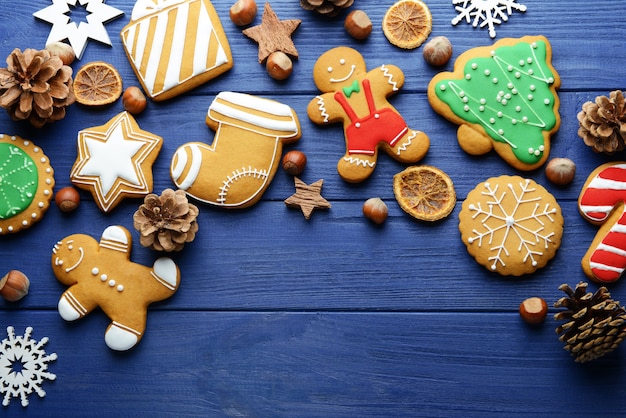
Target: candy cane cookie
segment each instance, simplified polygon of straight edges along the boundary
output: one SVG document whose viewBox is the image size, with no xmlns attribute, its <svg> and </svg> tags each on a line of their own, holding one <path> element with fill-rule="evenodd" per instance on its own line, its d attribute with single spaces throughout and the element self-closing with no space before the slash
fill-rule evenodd
<svg viewBox="0 0 626 418">
<path fill-rule="evenodd" d="M 578 205 L 581 215 L 590 222 L 601 226 L 582 260 L 582 268 L 586 275 L 592 280 L 603 283 L 609 283 L 618 280 L 626 268 L 626 214 L 624 210 L 624 204 L 626 200 L 626 162 L 612 162 L 601 165 L 590 174 L 585 183 L 579 196 Z"/>
</svg>

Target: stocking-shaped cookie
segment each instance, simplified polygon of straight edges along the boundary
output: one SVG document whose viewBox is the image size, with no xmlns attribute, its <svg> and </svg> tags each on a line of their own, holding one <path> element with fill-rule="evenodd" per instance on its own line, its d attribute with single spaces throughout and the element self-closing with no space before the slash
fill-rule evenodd
<svg viewBox="0 0 626 418">
<path fill-rule="evenodd" d="M 58 309 L 62 318 L 68 321 L 73 321 L 83 317 L 97 307 L 101 308 L 112 321 L 106 330 L 105 343 L 113 350 L 128 350 L 137 344 L 144 334 L 148 305 L 153 302 L 164 300 L 175 293 L 179 285 L 180 275 L 178 268 L 170 258 L 158 258 L 152 267 L 141 265 L 130 261 L 131 237 L 129 231 L 120 226 L 109 226 L 103 233 L 99 242 L 87 235 L 79 234 L 68 236 L 54 246 L 52 258 L 53 271 L 58 280 L 69 287 L 63 294 L 58 303 Z"/>
<path fill-rule="evenodd" d="M 322 93 L 311 101 L 307 110 L 309 118 L 316 124 L 343 123 L 346 147 L 346 153 L 339 161 L 337 166 L 338 172 L 343 179 L 349 182 L 361 182 L 371 175 L 376 165 L 378 150 L 382 150 L 398 161 L 405 163 L 413 163 L 422 159 L 428 150 L 430 142 L 428 136 L 422 132 L 410 129 L 398 111 L 388 102 L 387 98 L 398 91 L 404 83 L 404 75 L 398 67 L 391 65 L 383 65 L 368 72 L 364 58 L 358 51 L 347 47 L 337 47 L 326 52 L 320 56 L 315 64 L 313 73 L 315 84 Z"/>
<path fill-rule="evenodd" d="M 222 92 L 214 100 L 208 110 L 206 122 L 216 133 L 212 145 L 198 142 L 187 143 L 178 148 L 172 160 L 171 169 L 172 178 L 177 187 L 185 191 L 191 196 L 203 202 L 225 208 L 243 208 L 255 204 L 266 190 L 274 176 L 278 167 L 283 145 L 297 141 L 301 135 L 300 125 L 296 113 L 287 105 L 274 101 L 240 93 Z"/>
<path fill-rule="evenodd" d="M 579 211 L 588 221 L 601 226 L 582 261 L 582 266 L 586 275 L 593 280 L 604 283 L 612 282 L 620 278 L 626 268 L 626 215 L 625 211 L 626 193 L 626 162 L 612 162 L 600 166 L 590 174 L 582 189 L 578 201 Z"/>
</svg>

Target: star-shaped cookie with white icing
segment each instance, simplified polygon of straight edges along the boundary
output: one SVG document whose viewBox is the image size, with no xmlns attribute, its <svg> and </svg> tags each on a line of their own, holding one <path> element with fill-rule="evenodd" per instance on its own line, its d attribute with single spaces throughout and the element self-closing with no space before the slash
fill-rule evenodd
<svg viewBox="0 0 626 418">
<path fill-rule="evenodd" d="M 103 212 L 110 212 L 124 197 L 142 197 L 150 193 L 153 185 L 152 166 L 158 155 L 162 146 L 162 138 L 149 132 L 140 129 L 133 117 L 127 112 L 122 112 L 116 116 L 104 125 L 90 128 L 80 131 L 78 135 L 78 154 L 70 174 L 70 178 L 73 184 L 80 188 L 91 192 L 96 203 Z"/>
</svg>

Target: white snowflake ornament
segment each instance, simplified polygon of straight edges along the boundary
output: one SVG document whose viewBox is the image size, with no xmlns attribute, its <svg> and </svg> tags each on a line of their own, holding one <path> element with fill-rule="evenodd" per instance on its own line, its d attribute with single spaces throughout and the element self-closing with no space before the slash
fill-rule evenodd
<svg viewBox="0 0 626 418">
<path fill-rule="evenodd" d="M 88 39 L 92 39 L 111 46 L 112 44 L 109 36 L 103 24 L 123 15 L 122 11 L 110 6 L 104 4 L 104 0 L 52 0 L 52 5 L 38 11 L 32 15 L 37 18 L 52 24 L 51 30 L 47 40 L 46 45 L 56 42 L 62 41 L 67 39 L 74 51 L 77 59 L 81 58 L 85 49 Z M 77 3 L 87 11 L 86 22 L 75 23 L 70 16 L 71 11 L 70 6 L 77 7 Z"/>
<path fill-rule="evenodd" d="M 490 38 L 496 38 L 495 25 L 508 21 L 508 16 L 512 15 L 513 9 L 524 13 L 526 10 L 526 6 L 521 4 L 516 3 L 516 0 L 452 0 L 452 4 L 455 5 L 455 10 L 460 14 L 450 22 L 454 25 L 465 19 L 466 23 L 471 23 L 473 27 L 481 26 L 481 28 L 488 26 Z"/>
<path fill-rule="evenodd" d="M 459 216 L 461 235 L 469 253 L 482 265 L 491 271 L 504 275 L 518 276 L 531 273 L 547 264 L 555 255 L 560 244 L 563 230 L 563 219 L 560 207 L 552 194 L 532 180 L 514 176 L 493 177 L 480 184 L 468 194 Z"/>
<path fill-rule="evenodd" d="M 40 398 L 45 396 L 45 392 L 41 387 L 44 380 L 56 380 L 56 375 L 47 371 L 49 362 L 57 359 L 56 353 L 47 355 L 43 347 L 48 341 L 47 336 L 38 342 L 29 338 L 33 327 L 27 327 L 23 336 L 15 336 L 13 327 L 9 326 L 7 330 L 8 338 L 3 340 L 0 344 L 0 393 L 4 394 L 3 406 L 8 406 L 12 398 L 21 397 L 21 404 L 24 408 L 29 404 L 27 396 L 36 391 Z"/>
</svg>

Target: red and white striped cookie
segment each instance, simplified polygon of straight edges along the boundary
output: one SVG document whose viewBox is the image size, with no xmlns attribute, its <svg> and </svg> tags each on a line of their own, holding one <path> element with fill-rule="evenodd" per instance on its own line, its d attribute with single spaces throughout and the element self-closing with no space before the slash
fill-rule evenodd
<svg viewBox="0 0 626 418">
<path fill-rule="evenodd" d="M 611 162 L 600 166 L 589 175 L 581 191 L 578 201 L 579 210 L 583 217 L 594 224 L 601 225 L 599 230 L 582 260 L 582 266 L 585 273 L 590 279 L 603 283 L 615 282 L 621 276 L 626 268 L 626 214 L 624 210 L 624 205 L 626 201 L 626 162 Z"/>
</svg>

